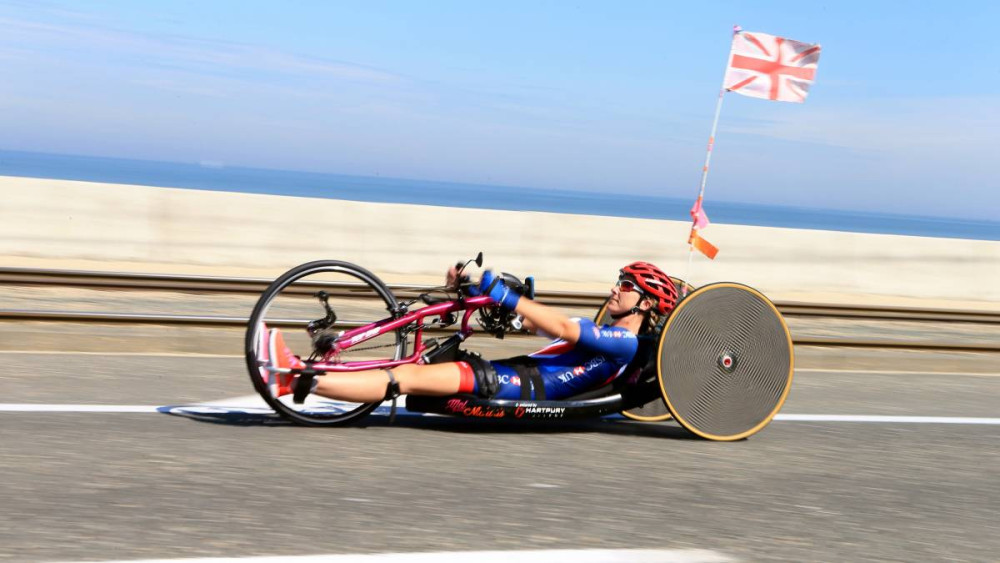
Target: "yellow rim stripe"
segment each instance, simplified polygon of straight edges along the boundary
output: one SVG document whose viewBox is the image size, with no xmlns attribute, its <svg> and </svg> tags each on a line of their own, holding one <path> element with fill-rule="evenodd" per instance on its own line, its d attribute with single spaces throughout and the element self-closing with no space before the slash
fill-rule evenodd
<svg viewBox="0 0 1000 563">
<path fill-rule="evenodd" d="M 728 282 L 705 285 L 686 297 L 671 314 L 662 332 L 657 352 L 657 370 L 662 396 L 672 414 L 679 424 L 693 433 L 707 439 L 719 441 L 732 441 L 742 439 L 755 433 L 768 424 L 780 409 L 785 401 L 790 390 L 794 372 L 794 352 L 791 336 L 786 323 L 778 310 L 768 298 L 758 291 L 745 285 Z M 750 292 L 762 299 L 774 312 L 777 316 L 785 333 L 790 357 L 790 364 L 787 382 L 780 398 L 772 412 L 756 426 L 742 433 L 727 436 L 715 435 L 696 429 L 679 415 L 671 402 L 664 385 L 664 376 L 659 360 L 662 355 L 665 338 L 673 321 L 677 316 L 677 312 L 683 308 L 693 296 L 718 288 L 735 288 Z"/>
</svg>

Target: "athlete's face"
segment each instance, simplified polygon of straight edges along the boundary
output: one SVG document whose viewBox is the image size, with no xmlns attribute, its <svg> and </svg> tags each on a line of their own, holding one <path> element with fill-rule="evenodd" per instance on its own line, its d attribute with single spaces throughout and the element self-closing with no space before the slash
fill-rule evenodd
<svg viewBox="0 0 1000 563">
<path fill-rule="evenodd" d="M 631 276 L 624 276 L 613 286 L 608 306 L 608 312 L 613 315 L 616 315 L 630 310 L 641 302 L 644 296 L 641 290 Z"/>
</svg>

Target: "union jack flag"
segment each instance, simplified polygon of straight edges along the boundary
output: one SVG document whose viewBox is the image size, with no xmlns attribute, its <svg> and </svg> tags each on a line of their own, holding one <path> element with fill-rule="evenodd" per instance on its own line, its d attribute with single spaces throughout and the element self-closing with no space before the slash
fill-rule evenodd
<svg viewBox="0 0 1000 563">
<path fill-rule="evenodd" d="M 815 76 L 821 49 L 819 44 L 814 45 L 770 35 L 737 30 L 733 38 L 730 60 L 724 80 L 725 89 L 750 97 L 789 102 L 804 102 Z"/>
</svg>

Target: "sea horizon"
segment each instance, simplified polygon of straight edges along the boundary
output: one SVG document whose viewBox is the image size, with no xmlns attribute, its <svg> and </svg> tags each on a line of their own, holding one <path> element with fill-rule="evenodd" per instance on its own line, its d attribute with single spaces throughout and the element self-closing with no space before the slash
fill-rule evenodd
<svg viewBox="0 0 1000 563">
<path fill-rule="evenodd" d="M 692 199 L 634 194 L 617 194 L 576 190 L 493 185 L 229 166 L 214 162 L 188 163 L 0 150 L 0 175 L 204 190 L 376 202 L 522 211 L 530 211 L 688 221 Z M 712 223 L 726 224 L 997 241 L 1000 237 L 1000 221 L 973 220 L 945 217 L 864 212 L 719 201 L 713 201 L 707 205 Z"/>
</svg>

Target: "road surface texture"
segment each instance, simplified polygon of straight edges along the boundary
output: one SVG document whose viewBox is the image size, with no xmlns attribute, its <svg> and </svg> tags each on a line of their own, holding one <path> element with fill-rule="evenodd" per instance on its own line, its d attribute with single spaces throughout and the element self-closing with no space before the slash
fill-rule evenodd
<svg viewBox="0 0 1000 563">
<path fill-rule="evenodd" d="M 241 356 L 243 331 L 226 328 L 0 322 L 0 560 L 5 561 L 91 560 L 309 554 L 596 548 L 698 549 L 743 561 L 987 561 L 1000 555 L 996 518 L 1000 505 L 1000 425 L 928 423 L 895 419 L 865 422 L 778 420 L 743 442 L 715 443 L 697 439 L 673 423 L 639 423 L 618 419 L 525 423 L 403 416 L 390 426 L 385 415 L 372 415 L 360 427 L 313 429 L 291 426 L 271 416 L 201 419 L 158 412 L 154 407 L 194 405 L 220 400 L 239 405 L 255 398 Z M 1000 354 L 810 347 L 796 347 L 796 380 L 781 414 L 1000 418 Z M 136 293 L 75 289 L 7 288 L 0 302 L 6 308 L 248 316 L 254 296 Z M 991 343 L 1000 339 L 1000 327 L 985 324 L 789 319 L 792 335 Z M 495 358 L 536 348 L 539 340 L 480 338 L 469 346 Z M 141 412 L 83 412 L 94 405 L 135 407 Z"/>
<path fill-rule="evenodd" d="M 162 413 L 0 412 L 0 559 L 14 561 L 121 559 L 296 554 L 588 548 L 706 549 L 739 560 L 851 561 L 896 560 L 986 561 L 1000 554 L 996 515 L 1000 502 L 1000 425 L 884 422 L 810 422 L 778 420 L 747 440 L 729 444 L 698 440 L 671 422 L 650 424 L 611 420 L 518 424 L 403 415 L 390 427 L 385 416 L 371 416 L 363 426 L 338 429 L 303 429 L 268 418 L 216 423 Z M 185 405 L 253 394 L 240 357 L 1 352 L 0 387 L 5 405 Z M 998 417 L 1000 378 L 991 374 L 813 368 L 800 369 L 782 413 Z M 993 366 L 995 357 L 965 365 Z"/>
</svg>

